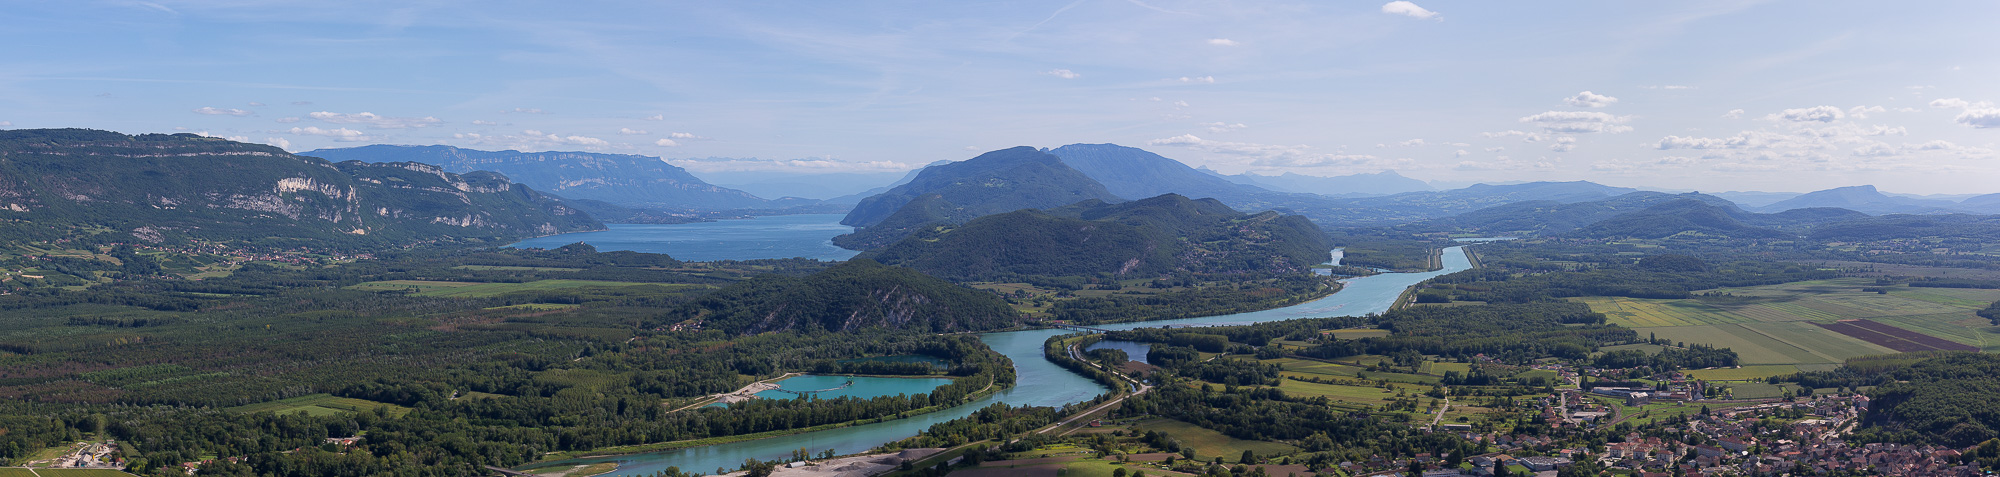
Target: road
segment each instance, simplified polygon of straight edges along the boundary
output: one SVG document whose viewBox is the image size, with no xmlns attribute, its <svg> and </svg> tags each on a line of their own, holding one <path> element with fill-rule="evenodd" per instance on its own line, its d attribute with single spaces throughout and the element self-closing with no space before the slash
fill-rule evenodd
<svg viewBox="0 0 2000 477">
<path fill-rule="evenodd" d="M 1035 432 L 1039 434 L 1045 434 L 1054 430 L 1065 428 L 1078 420 L 1088 416 L 1094 415 L 1110 407 L 1121 403 L 1128 398 L 1148 392 L 1152 387 L 1144 383 L 1129 377 L 1115 370 L 1106 368 L 1100 364 L 1081 359 L 1080 355 L 1075 346 L 1071 345 L 1065 349 L 1072 358 L 1109 373 L 1132 384 L 1135 389 L 1134 393 L 1122 394 L 1116 398 L 1046 427 Z"/>
</svg>

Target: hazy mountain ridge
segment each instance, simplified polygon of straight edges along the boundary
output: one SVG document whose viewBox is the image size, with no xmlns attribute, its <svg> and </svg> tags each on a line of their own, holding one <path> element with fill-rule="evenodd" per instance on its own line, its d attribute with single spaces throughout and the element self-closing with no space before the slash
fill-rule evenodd
<svg viewBox="0 0 2000 477">
<path fill-rule="evenodd" d="M 926 167 L 908 183 L 862 200 L 842 220 L 842 224 L 866 228 L 856 233 L 836 238 L 834 243 L 852 249 L 868 249 L 890 243 L 929 223 L 958 224 L 980 216 L 1023 209 L 1050 208 L 1090 199 L 1123 201 L 1099 183 L 1063 163 L 1060 158 L 1026 146 L 988 152 L 969 160 Z"/>
<path fill-rule="evenodd" d="M 546 195 L 491 172 L 454 174 L 427 164 L 340 162 L 294 155 L 274 147 L 185 134 L 130 136 L 114 132 L 80 129 L 0 131 L 0 215 L 34 224 L 28 238 L 48 239 L 69 233 L 68 227 L 105 226 L 140 242 L 173 242 L 185 239 L 240 242 L 260 246 L 311 245 L 341 247 L 365 247 L 426 241 L 498 241 L 567 232 L 602 229 L 602 224 L 555 197 Z"/>
<path fill-rule="evenodd" d="M 1033 275 L 1052 276 L 1162 276 L 1180 273 L 1227 274 L 1303 274 L 1313 265 L 1324 262 L 1333 245 L 1324 233 L 1304 217 L 1268 212 L 1243 214 L 1214 199 L 1191 199 L 1171 194 L 1116 205 L 1093 200 L 1048 210 L 1021 210 L 978 218 L 959 226 L 924 229 L 869 256 L 885 263 L 904 265 L 937 276 L 958 280 L 991 280 Z"/>
<path fill-rule="evenodd" d="M 777 201 L 767 200 L 742 191 L 712 185 L 680 168 L 655 157 L 623 154 L 553 151 L 549 152 L 487 151 L 446 146 L 371 145 L 362 147 L 314 150 L 301 154 L 335 160 L 355 160 L 367 162 L 416 162 L 436 165 L 448 171 L 461 173 L 479 170 L 498 172 L 529 186 L 568 198 L 596 200 L 631 208 L 715 210 L 782 207 L 812 204 L 812 200 Z"/>
</svg>

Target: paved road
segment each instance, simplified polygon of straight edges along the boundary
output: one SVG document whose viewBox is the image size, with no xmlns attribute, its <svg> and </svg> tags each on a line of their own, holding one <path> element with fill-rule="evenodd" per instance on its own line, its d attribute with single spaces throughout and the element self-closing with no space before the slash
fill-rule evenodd
<svg viewBox="0 0 2000 477">
<path fill-rule="evenodd" d="M 1093 362 L 1081 359 L 1076 347 L 1072 345 L 1067 347 L 1067 352 L 1072 358 L 1109 373 L 1132 384 L 1137 390 L 1129 394 L 1123 394 L 1112 400 L 1070 417 L 1055 424 L 1036 431 L 1039 434 L 1045 434 L 1056 429 L 1061 429 L 1084 417 L 1093 415 L 1119 403 L 1130 397 L 1146 393 L 1152 388 L 1151 386 Z"/>
</svg>

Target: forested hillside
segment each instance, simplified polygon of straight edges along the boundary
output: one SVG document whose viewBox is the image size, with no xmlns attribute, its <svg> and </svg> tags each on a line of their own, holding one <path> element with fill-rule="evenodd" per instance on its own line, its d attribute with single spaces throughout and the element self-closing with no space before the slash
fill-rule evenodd
<svg viewBox="0 0 2000 477">
<path fill-rule="evenodd" d="M 806 277 L 765 276 L 737 283 L 706 295 L 668 315 L 668 325 L 680 329 L 713 329 L 735 334 L 753 334 L 774 331 L 787 331 L 807 333 L 853 331 L 868 328 L 879 328 L 942 333 L 991 330 L 1013 326 L 1018 314 L 994 294 L 961 287 L 905 268 L 885 266 L 866 259 L 855 259 Z"/>
<path fill-rule="evenodd" d="M 852 249 L 868 249 L 887 245 L 930 223 L 958 224 L 980 216 L 1023 209 L 1056 207 L 1090 199 L 1122 201 L 1102 185 L 1063 163 L 1060 158 L 1025 145 L 986 153 L 968 160 L 927 167 L 908 183 L 860 201 L 843 220 L 844 224 L 868 229 L 835 240 L 836 244 Z"/>
<path fill-rule="evenodd" d="M 186 134 L 129 136 L 113 132 L 77 129 L 0 131 L 0 219 L 13 223 L 2 238 L 11 243 L 64 240 L 67 246 L 121 243 L 182 246 L 197 242 L 256 250 L 312 249 L 348 251 L 420 243 L 503 243 L 511 239 L 603 228 L 599 222 L 560 200 L 490 173 L 451 174 L 435 166 L 413 163 L 338 163 L 290 154 L 278 148 Z"/>
<path fill-rule="evenodd" d="M 570 199 L 592 199 L 627 207 L 678 210 L 694 209 L 699 210 L 773 208 L 775 203 L 742 191 L 715 186 L 658 157 L 623 154 L 551 151 L 547 152 L 487 151 L 440 145 L 424 146 L 371 145 L 362 147 L 312 150 L 301 154 L 338 161 L 356 160 L 373 163 L 414 162 L 435 165 L 451 172 L 462 173 L 481 170 L 501 173 L 523 184 Z M 790 205 L 806 204 L 812 201 L 799 201 Z"/>
<path fill-rule="evenodd" d="M 1309 267 L 1326 261 L 1332 245 L 1323 232 L 1304 218 L 1271 212 L 1244 215 L 1213 199 L 1192 200 L 1172 193 L 1142 200 L 1116 204 L 1088 201 L 1043 211 L 1024 210 L 978 218 L 959 226 L 924 230 L 872 255 L 881 262 L 902 265 L 953 280 L 1005 281 L 1027 276 L 1093 276 L 1138 277 L 1235 275 L 1253 277 L 1306 274 Z"/>
</svg>

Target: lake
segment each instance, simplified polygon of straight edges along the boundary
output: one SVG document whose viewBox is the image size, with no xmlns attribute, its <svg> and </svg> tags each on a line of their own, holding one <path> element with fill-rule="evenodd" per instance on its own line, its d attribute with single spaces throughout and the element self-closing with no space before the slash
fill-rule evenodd
<svg viewBox="0 0 2000 477">
<path fill-rule="evenodd" d="M 969 415 L 977 410 L 997 402 L 1012 405 L 1057 406 L 1086 401 L 1108 390 L 1094 382 L 1061 368 L 1043 358 L 1041 346 L 1048 337 L 1068 333 L 1063 330 L 1045 329 L 981 334 L 980 340 L 993 349 L 1011 358 L 1017 370 L 1017 386 L 991 396 L 945 410 L 892 421 L 757 440 L 631 455 L 568 460 L 539 466 L 619 462 L 621 467 L 606 476 L 647 476 L 673 466 L 692 472 L 712 472 L 719 467 L 733 470 L 749 458 L 769 460 L 787 457 L 801 447 L 815 453 L 830 449 L 841 455 L 865 452 L 877 446 L 916 435 L 932 425 Z M 1099 327 L 1120 330 L 1169 325 L 1204 326 L 1236 325 L 1304 318 L 1367 314 L 1386 312 L 1405 289 L 1430 278 L 1471 268 L 1462 246 L 1447 248 L 1442 255 L 1443 267 L 1437 271 L 1418 273 L 1387 273 L 1344 280 L 1345 287 L 1339 292 L 1311 302 L 1271 310 L 1205 317 L 1104 325 Z"/>
<path fill-rule="evenodd" d="M 568 233 L 530 239 L 508 245 L 515 248 L 538 248 L 551 249 L 578 242 L 590 244 L 600 251 L 629 251 L 666 254 L 680 260 L 702 261 L 792 258 L 798 257 L 830 261 L 844 261 L 860 253 L 832 245 L 831 237 L 852 232 L 854 228 L 838 223 L 845 216 L 838 214 L 803 214 L 759 217 L 684 224 L 608 224 L 605 231 Z"/>
</svg>

